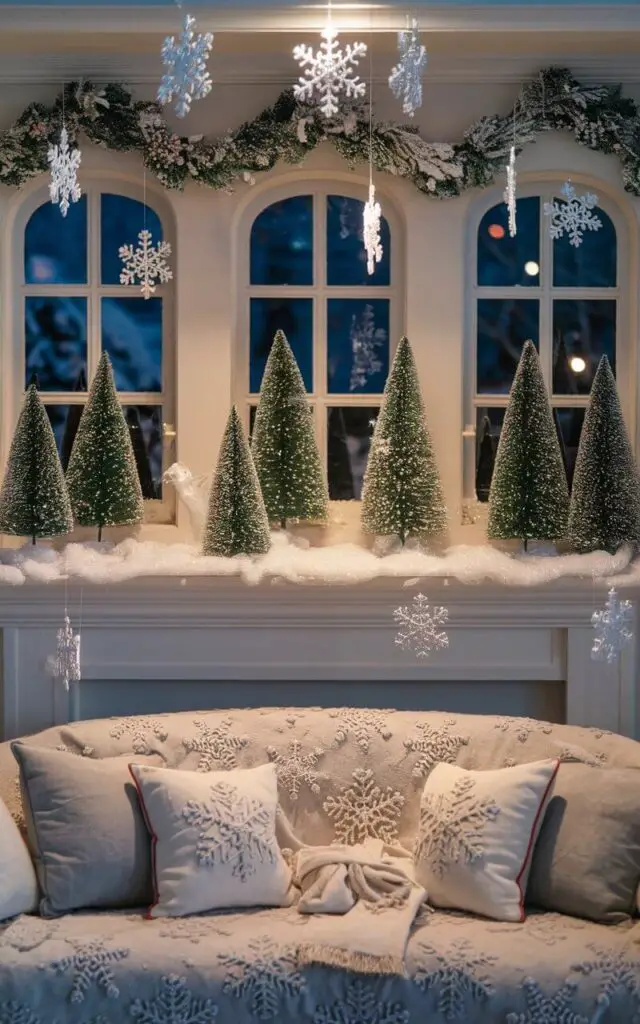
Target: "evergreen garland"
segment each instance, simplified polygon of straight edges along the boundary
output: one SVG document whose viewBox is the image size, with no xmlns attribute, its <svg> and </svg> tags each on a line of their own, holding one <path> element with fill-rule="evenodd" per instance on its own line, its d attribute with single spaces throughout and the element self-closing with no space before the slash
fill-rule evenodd
<svg viewBox="0 0 640 1024">
<path fill-rule="evenodd" d="M 65 123 L 72 146 L 82 133 L 90 142 L 112 150 L 141 153 L 146 166 L 167 189 L 181 189 L 189 179 L 216 189 L 228 190 L 239 180 L 253 182 L 255 174 L 272 169 L 281 161 L 297 165 L 323 141 L 331 141 L 351 166 L 369 162 L 369 116 L 363 106 L 348 104 L 335 122 L 327 122 L 316 108 L 298 104 L 289 89 L 253 120 L 215 141 L 172 133 L 157 102 L 135 102 L 126 87 L 115 82 L 98 91 L 90 82 L 69 83 L 64 92 Z M 523 86 L 517 107 L 518 146 L 535 141 L 540 134 L 551 130 L 570 132 L 579 144 L 600 152 L 618 155 L 625 190 L 640 196 L 640 110 L 632 99 L 621 97 L 621 86 L 583 86 L 567 69 L 551 67 Z M 416 126 L 375 121 L 372 127 L 372 152 L 375 169 L 410 180 L 422 193 L 437 197 L 458 196 L 469 188 L 488 186 L 504 168 L 513 140 L 513 110 L 503 115 L 485 116 L 468 128 L 459 144 L 432 143 L 422 139 Z M 48 170 L 47 155 L 49 145 L 58 142 L 62 121 L 63 98 L 60 94 L 52 106 L 31 103 L 0 139 L 0 184 L 19 187 L 30 178 Z"/>
</svg>

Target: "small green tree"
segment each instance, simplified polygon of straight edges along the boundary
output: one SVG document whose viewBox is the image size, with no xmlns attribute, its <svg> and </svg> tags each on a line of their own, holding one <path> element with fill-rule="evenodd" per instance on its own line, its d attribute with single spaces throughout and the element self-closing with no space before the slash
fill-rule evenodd
<svg viewBox="0 0 640 1024">
<path fill-rule="evenodd" d="M 307 520 L 324 521 L 328 514 L 328 493 L 313 429 L 311 415 L 304 383 L 294 356 L 283 332 L 279 330 L 275 336 L 262 379 L 259 404 L 255 419 L 251 449 L 269 520 L 278 523 L 284 528 L 288 520 L 301 521 Z"/>
<path fill-rule="evenodd" d="M 569 515 L 569 539 L 573 547 L 580 552 L 604 550 L 614 554 L 625 542 L 637 546 L 640 542 L 640 484 L 631 446 L 622 415 L 616 384 L 608 359 L 605 355 L 601 360 L 592 385 L 589 404 L 585 415 L 574 472 Z"/>
<path fill-rule="evenodd" d="M 521 539 L 526 546 L 528 539 L 555 540 L 566 536 L 569 504 L 568 486 L 559 443 L 540 366 L 538 354 L 533 342 L 526 341 L 511 389 L 497 451 L 489 499 L 488 536 L 493 539 Z"/>
<path fill-rule="evenodd" d="M 397 535 L 403 545 L 409 536 L 431 536 L 442 533 L 446 526 L 447 514 L 431 439 L 426 424 L 417 371 L 408 338 L 402 337 L 385 387 L 383 404 L 375 428 L 363 485 L 361 519 L 364 531 L 381 536 Z"/>
<path fill-rule="evenodd" d="M 52 428 L 34 382 L 28 387 L 11 445 L 0 497 L 0 533 L 30 537 L 34 545 L 38 537 L 49 537 L 68 533 L 74 528 L 70 502 Z"/>
<path fill-rule="evenodd" d="M 269 522 L 252 457 L 235 405 L 231 410 L 221 444 L 217 465 L 210 492 L 208 513 L 204 528 L 203 551 L 205 555 L 227 556 L 263 554 L 268 551 L 270 544 Z"/>
<path fill-rule="evenodd" d="M 101 357 L 78 427 L 67 469 L 67 485 L 76 522 L 83 526 L 98 527 L 98 540 L 102 540 L 102 529 L 107 526 L 129 525 L 141 522 L 144 512 L 143 498 L 129 431 L 117 395 L 110 361 L 106 351 Z"/>
</svg>

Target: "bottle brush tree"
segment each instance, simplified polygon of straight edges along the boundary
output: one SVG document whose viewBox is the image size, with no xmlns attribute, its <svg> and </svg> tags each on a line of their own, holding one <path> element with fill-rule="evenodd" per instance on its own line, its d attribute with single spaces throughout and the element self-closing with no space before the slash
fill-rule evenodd
<svg viewBox="0 0 640 1024">
<path fill-rule="evenodd" d="M 637 546 L 640 542 L 640 484 L 631 446 L 623 418 L 615 379 L 608 360 L 605 355 L 601 360 L 592 384 L 590 399 L 583 425 L 574 472 L 569 515 L 569 541 L 578 552 L 601 550 L 613 553 L 625 542 Z"/>
<path fill-rule="evenodd" d="M 259 403 L 255 419 L 251 449 L 269 521 L 278 523 L 284 528 L 288 520 L 299 521 L 325 521 L 328 514 L 328 494 L 320 457 L 315 438 L 310 410 L 302 376 L 284 333 L 279 330 L 275 336 L 262 379 Z"/>
<path fill-rule="evenodd" d="M 447 514 L 431 439 L 428 431 L 416 368 L 408 338 L 402 337 L 385 387 L 383 404 L 375 428 L 363 485 L 361 519 L 364 531 L 381 536 L 397 535 L 403 545 L 410 535 L 427 537 L 442 533 L 446 526 Z"/>
<path fill-rule="evenodd" d="M 556 540 L 566 536 L 569 504 L 568 486 L 559 443 L 536 349 L 532 341 L 526 341 L 511 389 L 497 451 L 489 498 L 488 537 L 495 539 L 520 539 L 526 546 L 529 539 Z"/>
<path fill-rule="evenodd" d="M 49 537 L 69 533 L 73 527 L 71 506 L 51 424 L 38 393 L 36 385 L 32 383 L 28 388 L 12 441 L 0 496 L 0 533 L 30 537 L 34 545 L 38 537 Z"/>
<path fill-rule="evenodd" d="M 68 465 L 66 478 L 74 517 L 77 523 L 83 526 L 97 527 L 99 541 L 104 527 L 136 524 L 142 520 L 144 512 L 143 498 L 130 435 L 116 391 L 111 364 L 107 354 L 103 352 L 79 424 Z"/>
<path fill-rule="evenodd" d="M 251 452 L 235 405 L 231 410 L 221 444 L 217 465 L 210 492 L 208 511 L 204 529 L 203 550 L 204 555 L 230 556 L 262 554 L 269 550 L 270 544 L 269 522 Z"/>
</svg>

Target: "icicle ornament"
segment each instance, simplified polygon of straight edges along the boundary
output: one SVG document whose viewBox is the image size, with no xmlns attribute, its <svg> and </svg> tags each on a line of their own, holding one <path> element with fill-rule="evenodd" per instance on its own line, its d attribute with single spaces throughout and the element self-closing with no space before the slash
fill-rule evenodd
<svg viewBox="0 0 640 1024">
<path fill-rule="evenodd" d="M 511 146 L 509 161 L 506 167 L 506 186 L 504 192 L 504 201 L 507 207 L 508 213 L 508 228 L 510 237 L 515 237 L 517 232 L 516 217 L 516 186 L 517 182 L 516 161 L 516 151 L 515 146 Z"/>
<path fill-rule="evenodd" d="M 595 661 L 605 661 L 610 664 L 616 662 L 621 652 L 633 640 L 633 632 L 631 626 L 633 619 L 633 604 L 627 600 L 619 600 L 616 588 L 610 588 L 604 609 L 594 612 L 591 619 L 595 634 L 590 657 Z"/>
<path fill-rule="evenodd" d="M 77 174 L 81 161 L 81 153 L 80 148 L 70 149 L 67 128 L 63 125 L 60 135 L 59 145 L 50 145 L 47 158 L 51 176 L 49 191 L 51 202 L 59 205 L 62 216 L 66 217 L 71 202 L 78 202 L 83 194 L 77 179 Z"/>
<path fill-rule="evenodd" d="M 380 263 L 383 257 L 383 249 L 381 241 L 381 208 L 380 203 L 376 201 L 375 186 L 371 181 L 369 188 L 368 201 L 364 204 L 363 215 L 363 241 L 367 259 L 367 271 L 369 275 L 373 275 L 376 263 Z"/>
<path fill-rule="evenodd" d="M 80 634 L 74 633 L 69 616 L 65 614 L 63 626 L 57 632 L 57 641 L 56 654 L 53 666 L 53 676 L 63 681 L 66 690 L 68 691 L 70 682 L 78 682 L 81 678 L 80 653 Z"/>
<path fill-rule="evenodd" d="M 569 243 L 576 248 L 582 244 L 585 231 L 598 231 L 602 226 L 602 221 L 592 212 L 598 203 L 598 196 L 593 193 L 578 194 L 569 179 L 560 190 L 562 201 L 553 200 L 553 202 L 544 204 L 544 214 L 549 220 L 549 233 L 552 240 L 560 239 L 566 234 L 569 239 Z"/>
<path fill-rule="evenodd" d="M 410 117 L 414 117 L 415 111 L 422 106 L 422 77 L 427 65 L 427 55 L 426 48 L 420 43 L 418 31 L 418 22 L 414 17 L 410 30 L 398 32 L 398 49 L 400 56 L 398 63 L 392 69 L 388 82 L 390 88 L 394 96 L 398 100 L 402 99 L 402 106 L 403 112 Z"/>
<path fill-rule="evenodd" d="M 313 48 L 304 44 L 295 45 L 292 55 L 304 73 L 293 87 L 295 99 L 301 102 L 309 102 L 316 93 L 319 98 L 319 109 L 328 120 L 338 115 L 340 94 L 344 93 L 347 99 L 364 97 L 366 85 L 355 72 L 361 58 L 366 55 L 367 47 L 364 43 L 347 44 L 343 51 L 338 44 L 338 33 L 332 25 L 328 25 L 321 34 L 322 41 L 318 50 L 314 53 Z"/>
<path fill-rule="evenodd" d="M 175 98 L 174 109 L 177 116 L 183 118 L 190 112 L 192 101 L 202 99 L 208 95 L 212 87 L 212 81 L 208 72 L 207 65 L 214 39 L 213 33 L 198 33 L 196 27 L 196 19 L 187 13 L 182 32 L 177 39 L 173 36 L 165 38 L 161 51 L 161 59 L 166 69 L 158 89 L 157 100 L 165 106 Z"/>
<path fill-rule="evenodd" d="M 430 607 L 426 596 L 419 592 L 414 598 L 412 605 L 397 608 L 394 612 L 394 620 L 400 627 L 395 638 L 395 643 L 405 649 L 413 650 L 418 658 L 428 657 L 433 650 L 446 649 L 450 645 L 447 633 L 440 628 L 447 623 L 449 617 L 448 608 L 441 606 Z"/>
</svg>

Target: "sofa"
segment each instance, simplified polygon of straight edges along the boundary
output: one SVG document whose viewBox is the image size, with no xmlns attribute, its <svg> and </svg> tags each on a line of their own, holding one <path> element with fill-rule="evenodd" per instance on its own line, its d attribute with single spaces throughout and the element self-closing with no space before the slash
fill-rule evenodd
<svg viewBox="0 0 640 1024">
<path fill-rule="evenodd" d="M 640 879 L 640 743 L 608 732 L 518 718 L 388 710 L 265 707 L 84 721 L 52 728 L 23 740 L 38 764 L 54 761 L 85 786 L 100 762 L 138 764 L 149 773 L 164 771 L 209 773 L 273 765 L 277 779 L 280 846 L 294 835 L 304 847 L 349 847 L 374 840 L 393 848 L 415 851 L 427 782 L 439 769 L 507 775 L 533 763 L 554 763 L 554 786 L 568 785 L 565 796 L 546 796 L 526 855 L 531 858 L 520 920 L 498 920 L 456 906 L 456 891 L 433 904 L 429 885 L 409 929 L 402 969 L 361 970 L 299 956 L 313 923 L 291 900 L 280 906 L 224 907 L 208 913 L 152 917 L 129 876 L 118 881 L 130 893 L 121 906 L 111 895 L 104 906 L 83 906 L 82 881 L 68 883 L 62 897 L 73 910 L 24 913 L 0 924 L 0 1024 L 119 1024 L 129 1020 L 147 1024 L 235 1024 L 271 1020 L 286 1024 L 441 1024 L 453 1020 L 472 1024 L 631 1024 L 640 1021 L 640 922 L 637 915 L 637 886 Z M 21 830 L 36 810 L 22 806 L 29 780 L 20 780 L 14 743 L 0 743 L 0 796 Z M 372 940 L 383 942 L 394 907 L 383 901 L 362 918 Z M 118 849 L 100 841 L 94 852 L 96 885 L 118 867 Z M 60 866 L 71 880 L 92 836 L 76 826 L 76 837 Z M 65 799 L 49 796 L 38 812 L 45 828 L 64 814 Z M 546 819 L 553 814 L 573 833 L 543 841 Z M 150 828 L 149 849 L 139 855 L 153 860 L 157 837 Z M 99 813 L 101 800 L 95 793 L 87 813 Z M 440 808 L 445 797 L 434 796 L 429 808 Z M 51 782 L 43 769 L 39 785 Z M 631 898 L 628 879 L 636 877 Z"/>
</svg>

